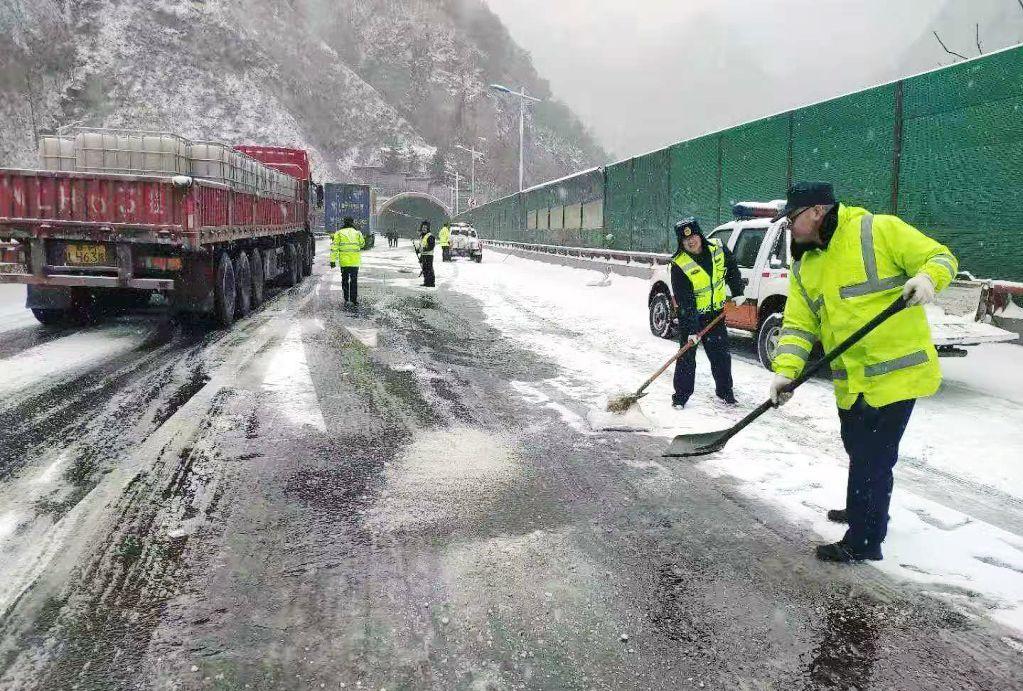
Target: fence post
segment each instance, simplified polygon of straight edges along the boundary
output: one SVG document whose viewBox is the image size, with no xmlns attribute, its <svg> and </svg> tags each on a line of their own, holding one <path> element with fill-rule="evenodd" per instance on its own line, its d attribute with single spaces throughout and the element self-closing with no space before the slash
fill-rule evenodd
<svg viewBox="0 0 1023 691">
<path fill-rule="evenodd" d="M 898 215 L 899 189 L 901 166 L 901 160 L 903 141 L 904 107 L 904 81 L 900 80 L 895 84 L 894 101 L 893 152 L 890 214 Z"/>
</svg>

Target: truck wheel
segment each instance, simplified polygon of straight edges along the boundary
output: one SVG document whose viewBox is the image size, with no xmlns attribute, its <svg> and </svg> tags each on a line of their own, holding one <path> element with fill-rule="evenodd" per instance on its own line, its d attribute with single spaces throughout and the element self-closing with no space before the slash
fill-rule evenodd
<svg viewBox="0 0 1023 691">
<path fill-rule="evenodd" d="M 299 282 L 300 266 L 300 259 L 297 247 L 294 242 L 288 242 L 285 246 L 284 258 L 285 260 L 285 266 L 282 278 L 282 282 L 285 287 L 290 287 L 295 285 Z"/>
<path fill-rule="evenodd" d="M 251 293 L 251 307 L 253 310 L 258 308 L 263 304 L 265 295 L 265 278 L 262 254 L 258 248 L 253 248 L 249 254 L 249 258 L 252 288 Z"/>
<path fill-rule="evenodd" d="M 249 314 L 251 310 L 252 277 L 249 258 L 246 252 L 240 251 L 235 260 L 236 288 L 235 311 L 236 318 L 243 318 Z"/>
<path fill-rule="evenodd" d="M 222 252 L 217 259 L 214 290 L 214 303 L 213 318 L 220 327 L 229 327 L 233 324 L 235 312 L 236 288 L 235 273 L 233 263 L 230 257 L 226 252 Z"/>
<path fill-rule="evenodd" d="M 302 273 L 303 277 L 311 276 L 313 267 L 315 251 L 315 238 L 310 234 L 304 242 L 305 251 L 303 254 L 303 258 Z"/>
<path fill-rule="evenodd" d="M 67 310 L 59 309 L 54 309 L 32 308 L 31 310 L 34 316 L 42 325 L 49 326 L 59 326 L 68 324 L 70 321 L 69 315 Z"/>
<path fill-rule="evenodd" d="M 677 325 L 669 295 L 663 291 L 655 294 L 649 303 L 649 324 L 651 332 L 656 336 L 667 339 L 675 339 L 678 334 Z"/>
<path fill-rule="evenodd" d="M 482 261 L 482 254 L 478 254 L 473 256 L 473 260 L 477 263 L 481 263 Z"/>
<path fill-rule="evenodd" d="M 763 319 L 757 332 L 757 352 L 762 365 L 770 371 L 772 367 L 774 353 L 777 348 L 783 321 L 783 314 L 779 312 L 773 312 Z"/>
</svg>

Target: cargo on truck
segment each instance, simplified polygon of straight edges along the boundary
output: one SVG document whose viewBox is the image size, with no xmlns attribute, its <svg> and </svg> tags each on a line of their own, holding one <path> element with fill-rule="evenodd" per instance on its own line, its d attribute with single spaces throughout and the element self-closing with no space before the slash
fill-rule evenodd
<svg viewBox="0 0 1023 691">
<path fill-rule="evenodd" d="M 262 304 L 268 285 L 292 286 L 311 273 L 315 246 L 309 226 L 310 164 L 305 150 L 284 147 L 196 142 L 168 133 L 78 127 L 72 134 L 47 135 L 40 140 L 40 169 L 0 168 L 0 283 L 27 284 L 27 305 L 41 323 L 84 322 L 108 306 L 145 304 L 154 292 L 164 294 L 175 313 L 209 315 L 223 327 Z"/>
</svg>

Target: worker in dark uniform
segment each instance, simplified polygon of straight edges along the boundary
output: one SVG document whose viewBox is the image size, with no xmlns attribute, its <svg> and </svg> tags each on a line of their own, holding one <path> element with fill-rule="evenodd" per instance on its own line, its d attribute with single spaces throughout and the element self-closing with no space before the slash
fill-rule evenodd
<svg viewBox="0 0 1023 691">
<path fill-rule="evenodd" d="M 695 389 L 696 346 L 700 341 L 698 333 L 720 314 L 726 301 L 725 285 L 732 292 L 736 306 L 745 302 L 743 281 L 738 267 L 730 251 L 719 240 L 706 240 L 695 217 L 680 220 L 675 227 L 679 247 L 672 260 L 670 273 L 674 306 L 678 315 L 680 341 L 682 346 L 689 342 L 694 345 L 675 363 L 673 405 L 677 409 L 683 409 Z M 727 330 L 723 319 L 703 337 L 702 341 L 711 366 L 717 397 L 729 404 L 735 404 Z"/>
<path fill-rule="evenodd" d="M 436 239 L 432 233 L 429 221 L 424 220 L 420 226 L 419 257 L 422 268 L 422 273 L 424 281 L 423 287 L 435 287 L 435 280 L 433 256 L 435 251 Z"/>
</svg>

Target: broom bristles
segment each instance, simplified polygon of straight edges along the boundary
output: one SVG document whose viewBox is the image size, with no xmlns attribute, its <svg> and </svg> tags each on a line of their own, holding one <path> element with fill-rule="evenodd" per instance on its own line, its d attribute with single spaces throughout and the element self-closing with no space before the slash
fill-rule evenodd
<svg viewBox="0 0 1023 691">
<path fill-rule="evenodd" d="M 624 412 L 633 406 L 639 398 L 634 394 L 626 394 L 610 399 L 607 405 L 607 411 L 615 413 L 619 413 Z"/>
</svg>

